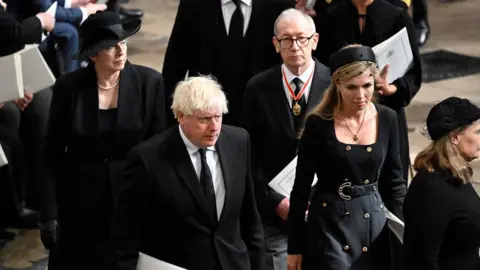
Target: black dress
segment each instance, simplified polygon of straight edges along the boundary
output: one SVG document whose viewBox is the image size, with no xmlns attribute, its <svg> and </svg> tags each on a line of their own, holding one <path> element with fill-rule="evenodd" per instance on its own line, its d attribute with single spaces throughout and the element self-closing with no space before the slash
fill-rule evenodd
<svg viewBox="0 0 480 270">
<path fill-rule="evenodd" d="M 422 75 L 420 55 L 416 40 L 415 29 L 411 18 L 405 11 L 384 0 L 374 0 L 367 8 L 365 19 L 365 26 L 361 33 L 359 26 L 359 16 L 357 8 L 349 1 L 344 1 L 327 10 L 322 18 L 317 18 L 316 24 L 320 37 L 318 46 L 313 55 L 328 67 L 328 61 L 331 54 L 350 44 L 361 44 L 365 46 L 373 47 L 388 39 L 406 26 L 413 55 L 413 64 L 410 70 L 402 77 L 397 79 L 393 83 L 398 89 L 396 93 L 390 96 L 379 99 L 379 103 L 387 106 L 396 111 L 398 117 L 400 150 L 404 176 L 407 178 L 409 165 L 410 165 L 408 136 L 408 129 L 404 107 L 408 106 L 413 98 L 419 90 L 421 85 Z"/>
<path fill-rule="evenodd" d="M 357 145 L 345 144 L 337 140 L 333 120 L 325 120 L 315 115 L 309 117 L 301 140 L 295 181 L 290 200 L 289 220 L 291 227 L 289 242 L 289 254 L 303 254 L 303 269 L 319 269 L 338 270 L 357 269 L 382 270 L 389 269 L 390 255 L 388 248 L 388 230 L 386 226 L 385 206 L 397 215 L 401 217 L 401 207 L 406 190 L 406 184 L 402 176 L 402 170 L 399 158 L 398 129 L 395 112 L 381 105 L 376 105 L 379 122 L 378 137 L 376 143 L 369 145 Z M 303 222 L 312 182 L 315 172 L 319 179 L 310 205 L 307 223 Z"/>
<path fill-rule="evenodd" d="M 148 68 L 127 63 L 120 74 L 117 110 L 99 110 L 97 79 L 94 64 L 67 74 L 56 81 L 50 108 L 48 131 L 45 136 L 42 181 L 39 185 L 42 205 L 41 214 L 42 221 L 58 220 L 58 250 L 50 251 L 49 269 L 54 270 L 61 269 L 77 270 L 90 269 L 100 270 L 109 261 L 108 243 L 113 203 L 117 185 L 122 181 L 126 155 L 133 147 L 164 130 L 164 120 L 163 81 L 160 73 Z"/>
<path fill-rule="evenodd" d="M 404 235 L 405 269 L 414 270 L 480 270 L 480 199 L 471 184 L 461 184 L 447 173 L 443 172 L 428 172 L 425 168 L 418 171 L 410 186 L 404 203 L 405 231 Z"/>
</svg>

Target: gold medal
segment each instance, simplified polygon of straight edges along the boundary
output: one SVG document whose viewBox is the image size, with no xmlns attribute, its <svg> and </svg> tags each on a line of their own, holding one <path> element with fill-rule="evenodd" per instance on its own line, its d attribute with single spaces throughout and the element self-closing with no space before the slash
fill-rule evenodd
<svg viewBox="0 0 480 270">
<path fill-rule="evenodd" d="M 293 114 L 296 116 L 300 115 L 301 111 L 301 107 L 296 101 L 295 104 L 293 106 Z"/>
</svg>

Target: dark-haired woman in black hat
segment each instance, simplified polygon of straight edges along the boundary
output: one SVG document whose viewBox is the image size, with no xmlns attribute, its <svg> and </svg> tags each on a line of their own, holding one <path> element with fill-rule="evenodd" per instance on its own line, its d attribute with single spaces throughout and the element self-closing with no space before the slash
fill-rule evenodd
<svg viewBox="0 0 480 270">
<path fill-rule="evenodd" d="M 404 204 L 405 231 L 404 236 L 405 269 L 417 270 L 480 270 L 480 198 L 472 185 L 473 171 L 469 163 L 480 156 L 480 109 L 468 100 L 455 97 L 450 97 L 435 105 L 428 114 L 425 133 L 433 140 L 428 147 L 418 154 L 413 165 L 417 172 L 410 185 Z"/>
<path fill-rule="evenodd" d="M 149 68 L 132 64 L 127 61 L 127 46 L 126 39 L 140 30 L 141 21 L 137 20 L 122 24 L 117 14 L 108 11 L 91 15 L 80 27 L 83 43 L 78 56 L 87 57 L 92 61 L 88 67 L 72 72 L 61 78 L 55 83 L 50 112 L 50 117 L 44 147 L 44 170 L 40 193 L 42 197 L 42 241 L 51 252 L 50 270 L 61 269 L 103 269 L 107 255 L 107 243 L 109 235 L 110 218 L 113 208 L 115 187 L 121 179 L 126 155 L 132 147 L 164 130 L 164 98 L 163 80 L 161 74 Z"/>
<path fill-rule="evenodd" d="M 388 246 L 388 229 L 386 225 L 385 206 L 396 215 L 401 217 L 401 208 L 406 191 L 406 183 L 402 175 L 402 169 L 399 157 L 398 124 L 395 112 L 385 106 L 373 103 L 374 97 L 374 86 L 378 73 L 375 56 L 371 48 L 355 45 L 342 49 L 331 57 L 330 62 L 332 77 L 332 83 L 325 93 L 321 102 L 307 118 L 304 131 L 301 138 L 295 180 L 290 200 L 290 208 L 288 220 L 291 226 L 288 247 L 288 270 L 390 270 L 390 254 Z M 318 179 L 308 211 L 308 218 L 306 224 L 304 220 L 312 184 L 315 173 Z"/>
</svg>

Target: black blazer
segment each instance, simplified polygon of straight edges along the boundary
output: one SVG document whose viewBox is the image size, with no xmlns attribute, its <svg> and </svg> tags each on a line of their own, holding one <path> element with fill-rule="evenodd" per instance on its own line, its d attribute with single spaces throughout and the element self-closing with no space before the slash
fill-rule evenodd
<svg viewBox="0 0 480 270">
<path fill-rule="evenodd" d="M 311 203 L 310 209 L 320 209 L 323 202 L 323 194 L 338 194 L 338 189 L 346 179 L 350 179 L 353 185 L 364 185 L 350 168 L 350 163 L 356 160 L 348 160 L 344 146 L 338 142 L 335 132 L 333 120 L 326 120 L 313 113 L 307 118 L 304 131 L 300 143 L 294 186 L 290 198 L 290 208 L 288 220 L 291 224 L 288 248 L 289 254 L 300 254 L 308 247 L 304 244 L 307 239 L 305 217 L 312 184 L 315 173 L 318 179 Z M 371 159 L 364 168 L 365 175 L 374 174 L 378 179 L 372 179 L 370 183 L 378 182 L 379 190 L 385 206 L 397 216 L 403 218 L 401 210 L 406 191 L 406 182 L 402 176 L 402 168 L 399 157 L 398 128 L 396 115 L 394 111 L 382 105 L 376 104 L 378 115 L 378 138 L 376 144 L 371 146 L 371 151 L 381 151 L 383 159 Z M 343 215 L 342 210 L 332 210 L 332 219 L 336 219 L 335 215 Z"/>
<path fill-rule="evenodd" d="M 274 217 L 279 220 L 275 213 L 275 207 L 285 198 L 271 189 L 268 184 L 297 154 L 298 142 L 291 111 L 283 84 L 281 64 L 254 76 L 247 85 L 242 115 L 243 119 L 242 125 L 250 134 L 252 149 L 252 171 L 257 193 L 257 203 L 261 214 L 267 216 Z M 324 92 L 330 84 L 330 77 L 329 68 L 315 60 L 314 75 L 312 79 L 312 83 L 307 101 L 306 115 L 320 102 Z"/>
<path fill-rule="evenodd" d="M 404 243 L 405 263 L 405 269 L 420 270 L 480 270 L 480 259 L 479 255 L 480 241 L 480 199 L 471 184 L 461 184 L 447 173 L 439 171 L 435 172 L 429 172 L 425 169 L 420 169 L 409 186 L 403 209 L 405 221 Z"/>
<path fill-rule="evenodd" d="M 167 48 L 162 72 L 165 78 L 166 94 L 169 122 L 168 126 L 173 126 L 176 122 L 170 110 L 171 96 L 177 83 L 183 80 L 188 70 L 190 76 L 211 74 L 218 80 L 226 94 L 229 101 L 229 114 L 225 115 L 224 121 L 233 120 L 232 124 L 236 125 L 241 113 L 241 102 L 243 98 L 246 83 L 253 75 L 271 67 L 281 61 L 280 57 L 276 54 L 272 41 L 274 22 L 277 16 L 285 9 L 294 6 L 294 0 L 252 0 L 252 11 L 248 28 L 245 36 L 246 48 L 242 51 L 235 52 L 241 62 L 231 60 L 232 49 L 228 46 L 227 37 L 220 0 L 181 0 L 178 9 L 176 18 Z"/>
<path fill-rule="evenodd" d="M 208 213 L 201 187 L 185 145 L 181 138 L 178 125 L 135 148 L 129 156 L 124 178 L 119 190 L 118 203 L 115 213 L 112 227 L 113 243 L 117 257 L 116 265 L 110 269 L 134 269 L 137 261 L 137 250 L 159 259 L 190 270 L 214 269 L 211 265 L 217 260 L 223 270 L 251 270 L 263 269 L 264 260 L 263 253 L 263 230 L 256 206 L 252 180 L 249 172 L 250 160 L 250 150 L 248 134 L 244 129 L 223 125 L 216 147 L 223 172 L 226 190 L 225 203 L 218 224 Z"/>
<path fill-rule="evenodd" d="M 40 42 L 42 33 L 42 28 L 40 20 L 34 16 L 26 19 L 22 21 L 18 21 L 13 15 L 8 13 L 0 6 L 0 36 L 2 37 L 2 41 L 0 43 L 0 57 L 14 53 L 24 48 L 25 44 L 31 44 L 35 43 Z"/>
<path fill-rule="evenodd" d="M 42 219 L 47 220 L 56 219 L 59 211 L 80 218 L 84 210 L 87 217 L 89 207 L 95 208 L 94 204 L 98 196 L 105 195 L 99 193 L 99 186 L 106 175 L 110 175 L 113 187 L 121 178 L 124 160 L 129 150 L 141 142 L 164 130 L 164 103 L 163 80 L 161 74 L 149 68 L 128 63 L 121 72 L 115 138 L 112 143 L 114 151 L 108 157 L 102 156 L 98 122 L 99 106 L 96 74 L 93 64 L 68 74 L 58 79 L 54 86 L 47 132 L 44 145 L 44 165 L 43 182 L 40 186 L 43 204 Z M 63 202 L 57 204 L 59 200 Z"/>
</svg>

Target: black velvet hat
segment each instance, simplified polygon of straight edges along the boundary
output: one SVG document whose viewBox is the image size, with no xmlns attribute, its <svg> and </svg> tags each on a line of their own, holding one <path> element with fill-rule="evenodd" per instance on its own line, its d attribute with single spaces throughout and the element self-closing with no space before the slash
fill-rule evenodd
<svg viewBox="0 0 480 270">
<path fill-rule="evenodd" d="M 446 135 L 452 131 L 463 126 L 467 126 L 480 119 L 480 108 L 475 105 L 468 100 L 456 97 L 449 97 L 436 105 L 431 109 L 428 115 L 426 125 L 429 137 L 433 140 L 436 140 Z"/>
<path fill-rule="evenodd" d="M 137 19 L 126 22 L 122 22 L 118 14 L 111 11 L 100 11 L 95 14 L 90 15 L 80 27 L 80 33 L 83 40 L 81 47 L 77 55 L 78 58 L 82 58 L 88 56 L 93 56 L 100 51 L 113 46 L 117 43 L 133 35 L 139 31 L 141 27 L 141 20 Z"/>
<path fill-rule="evenodd" d="M 364 46 L 357 46 L 355 47 L 351 47 L 342 49 L 331 55 L 329 59 L 329 63 L 331 75 L 339 68 L 348 64 L 358 61 L 367 61 L 371 62 L 376 63 L 376 57 L 373 51 L 370 47 Z"/>
</svg>

